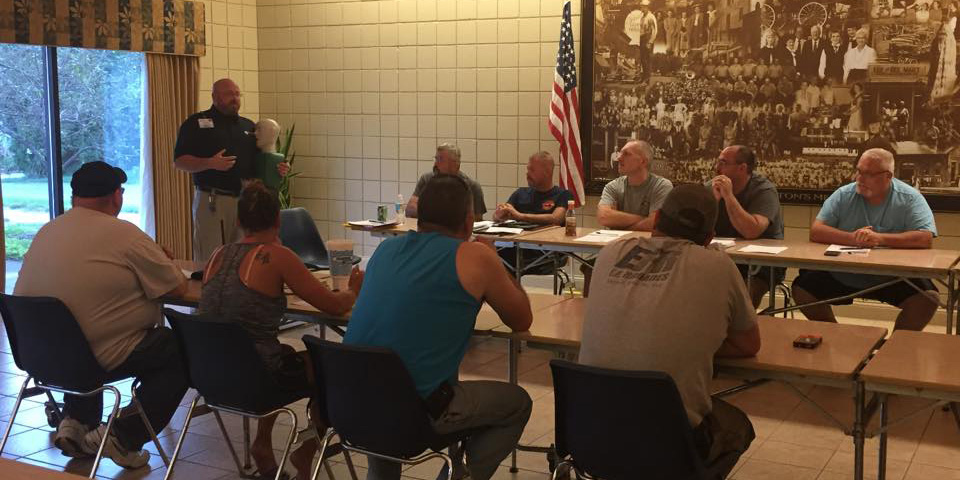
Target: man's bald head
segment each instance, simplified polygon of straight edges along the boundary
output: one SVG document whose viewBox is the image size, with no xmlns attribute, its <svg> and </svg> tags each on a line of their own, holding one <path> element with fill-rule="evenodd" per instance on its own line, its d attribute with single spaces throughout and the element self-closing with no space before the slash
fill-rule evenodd
<svg viewBox="0 0 960 480">
<path fill-rule="evenodd" d="M 653 158 L 653 150 L 647 142 L 639 140 L 631 140 L 623 146 L 618 157 L 618 170 L 621 175 L 633 175 L 643 171 L 647 171 Z"/>
<path fill-rule="evenodd" d="M 217 110 L 226 115 L 237 115 L 241 105 L 241 93 L 238 85 L 232 80 L 228 78 L 224 78 L 214 82 L 212 90 L 212 97 L 214 106 Z"/>
<path fill-rule="evenodd" d="M 887 150 L 880 148 L 872 148 L 863 152 L 861 159 L 869 164 L 876 169 L 886 171 L 892 174 L 895 173 L 895 161 L 893 153 Z"/>
</svg>

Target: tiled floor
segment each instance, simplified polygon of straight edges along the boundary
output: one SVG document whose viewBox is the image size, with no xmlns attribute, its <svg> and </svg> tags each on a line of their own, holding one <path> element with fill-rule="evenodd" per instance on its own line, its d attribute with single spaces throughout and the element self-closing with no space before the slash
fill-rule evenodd
<svg viewBox="0 0 960 480">
<path fill-rule="evenodd" d="M 754 423 L 757 439 L 735 469 L 731 477 L 742 480 L 769 479 L 849 479 L 853 475 L 853 442 L 787 386 L 771 383 L 733 396 L 728 399 L 746 411 Z M 893 429 L 889 445 L 888 478 L 892 480 L 943 479 L 960 479 L 960 432 L 950 414 L 939 409 L 925 410 Z M 90 461 L 74 461 L 61 455 L 52 444 L 52 429 L 47 426 L 43 405 L 38 401 L 26 401 L 14 423 L 13 434 L 3 456 L 48 467 L 86 473 Z M 238 478 L 213 418 L 207 416 L 194 420 L 174 478 L 196 480 Z M 550 356 L 547 352 L 525 348 L 520 361 L 520 381 L 535 401 L 534 411 L 521 441 L 528 444 L 550 445 L 553 434 L 553 400 L 548 364 Z M 507 343 L 496 339 L 480 339 L 473 342 L 460 370 L 463 379 L 505 379 Z M 6 339 L 0 341 L 0 428 L 6 428 L 17 392 L 24 377 L 13 364 Z M 852 417 L 851 392 L 832 388 L 799 386 L 802 391 L 842 422 L 849 423 Z M 518 459 L 519 473 L 511 474 L 506 466 L 502 467 L 495 479 L 548 479 L 546 459 L 542 454 L 520 453 Z M 159 456 L 153 455 L 149 468 L 126 472 L 107 459 L 100 465 L 99 477 L 120 479 L 162 479 L 164 471 Z M 189 399 L 188 395 L 170 426 L 161 433 L 161 441 L 168 452 L 172 451 Z M 405 479 L 434 479 L 440 468 L 440 462 L 429 462 L 404 470 Z M 890 419 L 924 406 L 925 401 L 911 398 L 893 398 Z M 876 439 L 867 441 L 867 478 L 876 478 Z M 240 423 L 236 418 L 225 418 L 234 443 L 239 447 Z M 290 343 L 300 343 L 296 339 L 312 330 L 310 326 L 283 333 Z M 331 465 L 338 479 L 350 478 L 340 456 Z M 365 462 L 363 458 L 354 458 L 362 479 Z M 730 380 L 716 380 L 717 389 L 733 384 Z M 286 436 L 286 428 L 278 427 L 274 438 Z M 304 406 L 299 404 L 297 410 L 302 414 Z"/>
</svg>

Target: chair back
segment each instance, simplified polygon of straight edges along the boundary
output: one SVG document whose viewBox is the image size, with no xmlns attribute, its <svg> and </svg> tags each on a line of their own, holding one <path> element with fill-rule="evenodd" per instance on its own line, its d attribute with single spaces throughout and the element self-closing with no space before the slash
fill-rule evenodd
<svg viewBox="0 0 960 480">
<path fill-rule="evenodd" d="M 73 390 L 88 390 L 103 385 L 106 373 L 95 357 L 85 336 L 75 318 L 63 302 L 53 297 L 34 297 L 0 294 L 0 310 L 15 364 L 41 383 Z"/>
<path fill-rule="evenodd" d="M 613 480 L 642 478 L 652 480 L 702 479 L 707 475 L 694 443 L 692 430 L 679 393 L 672 378 L 664 372 L 614 370 L 587 366 L 560 360 L 552 360 L 550 364 L 553 376 L 555 395 L 555 430 L 557 451 L 561 458 L 570 455 L 576 468 L 592 477 Z"/>
<path fill-rule="evenodd" d="M 280 227 L 279 236 L 283 245 L 289 248 L 296 253 L 308 268 L 329 268 L 329 259 L 328 252 L 312 218 L 307 210 L 301 207 L 284 209 L 280 213 Z"/>
<path fill-rule="evenodd" d="M 447 445 L 433 431 L 424 403 L 418 394 L 413 380 L 399 356 L 389 349 L 335 343 L 306 335 L 303 340 L 313 360 L 318 385 L 325 395 L 328 421 L 344 441 L 353 446 L 389 456 L 408 458 L 418 455 L 428 448 Z"/>
<path fill-rule="evenodd" d="M 250 338 L 239 324 L 205 315 L 190 315 L 167 308 L 164 312 L 179 342 L 191 383 L 208 404 L 259 414 L 268 412 L 303 397 L 305 392 L 288 392 L 281 388 L 265 365 Z"/>
</svg>

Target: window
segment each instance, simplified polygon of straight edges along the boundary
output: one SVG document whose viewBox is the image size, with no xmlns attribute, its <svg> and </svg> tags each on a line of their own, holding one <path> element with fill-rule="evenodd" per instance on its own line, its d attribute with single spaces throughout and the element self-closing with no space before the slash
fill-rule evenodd
<svg viewBox="0 0 960 480">
<path fill-rule="evenodd" d="M 0 44 L 0 140 L 0 179 L 2 185 L 7 267 L 6 290 L 11 293 L 23 257 L 40 227 L 71 206 L 70 176 L 85 162 L 103 160 L 127 171 L 128 181 L 125 185 L 124 204 L 120 217 L 141 226 L 140 211 L 141 198 L 140 175 L 142 164 L 141 148 L 143 136 L 144 56 L 139 53 L 113 51 Z M 57 112 L 56 118 L 51 118 L 50 111 Z"/>
</svg>

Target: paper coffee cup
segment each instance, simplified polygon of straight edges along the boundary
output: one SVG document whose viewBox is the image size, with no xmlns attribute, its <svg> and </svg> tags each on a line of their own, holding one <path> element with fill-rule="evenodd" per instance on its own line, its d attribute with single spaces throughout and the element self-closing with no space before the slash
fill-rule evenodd
<svg viewBox="0 0 960 480">
<path fill-rule="evenodd" d="M 334 290 L 343 290 L 347 289 L 350 275 L 353 265 L 353 241 L 349 239 L 334 239 L 328 241 L 326 245 L 329 255 L 330 271 L 333 281 Z"/>
</svg>

